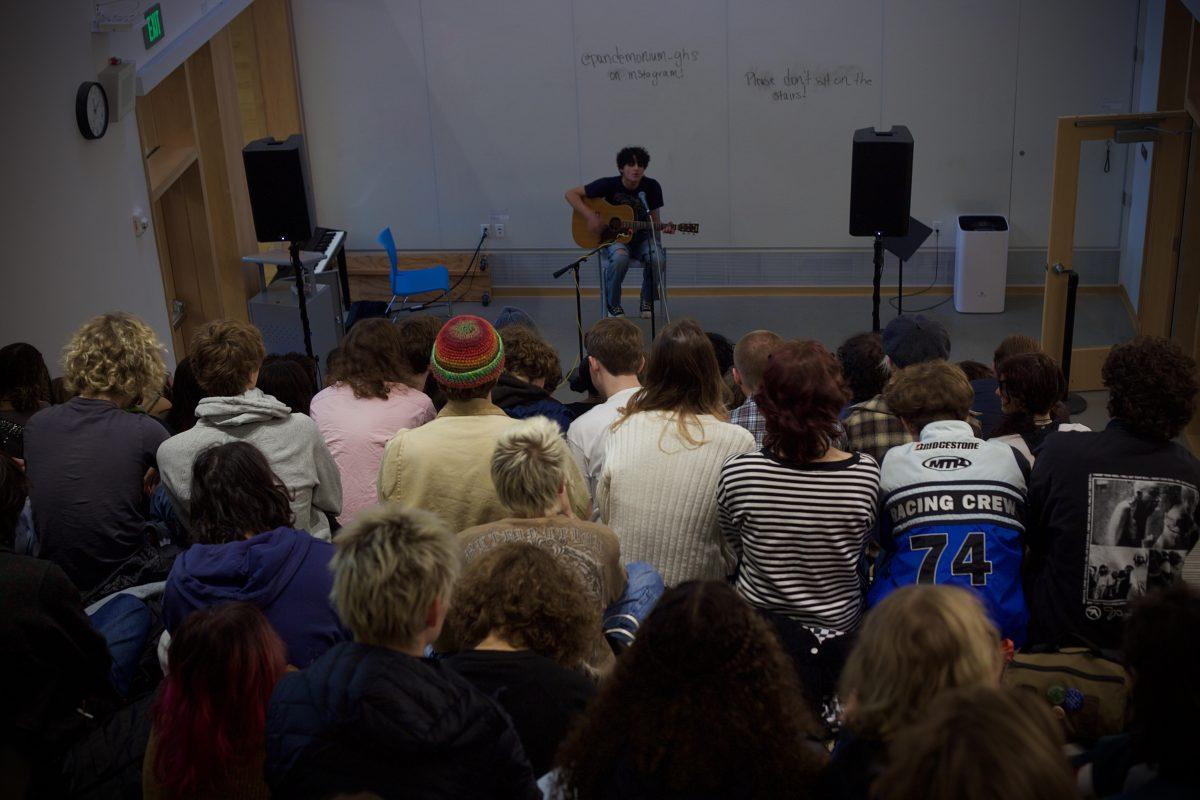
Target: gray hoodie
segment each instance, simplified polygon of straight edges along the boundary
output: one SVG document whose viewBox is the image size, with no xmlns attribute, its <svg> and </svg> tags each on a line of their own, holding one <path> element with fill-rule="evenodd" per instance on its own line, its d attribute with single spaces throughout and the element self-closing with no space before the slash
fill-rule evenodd
<svg viewBox="0 0 1200 800">
<path fill-rule="evenodd" d="M 234 441 L 246 441 L 260 450 L 277 476 L 292 493 L 291 507 L 295 517 L 294 527 L 326 540 L 330 539 L 330 527 L 323 511 L 337 516 L 341 510 L 341 487 L 338 469 L 316 425 L 308 416 L 291 412 L 288 406 L 255 388 L 237 396 L 203 398 L 196 408 L 196 425 L 191 429 L 168 439 L 158 448 L 157 459 L 162 481 L 186 526 L 191 495 L 192 467 L 197 455 L 209 447 Z"/>
</svg>

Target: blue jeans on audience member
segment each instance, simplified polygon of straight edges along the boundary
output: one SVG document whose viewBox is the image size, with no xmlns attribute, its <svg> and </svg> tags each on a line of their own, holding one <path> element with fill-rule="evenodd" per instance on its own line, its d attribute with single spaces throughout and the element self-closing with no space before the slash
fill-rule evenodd
<svg viewBox="0 0 1200 800">
<path fill-rule="evenodd" d="M 159 483 L 151 494 L 149 502 L 150 510 L 150 522 L 159 524 L 154 525 L 161 536 L 169 536 L 168 541 L 160 541 L 159 544 L 175 544 L 182 547 L 186 539 L 184 529 L 177 516 L 174 508 L 163 484 Z"/>
<path fill-rule="evenodd" d="M 648 562 L 634 562 L 626 565 L 628 579 L 624 594 L 605 610 L 603 622 L 603 629 L 607 638 L 624 647 L 631 645 L 638 629 L 666 590 L 661 574 Z"/>
<path fill-rule="evenodd" d="M 22 511 L 18 518 L 14 531 L 13 553 L 20 555 L 37 556 L 40 548 L 33 525 L 31 502 L 27 497 Z"/>
<path fill-rule="evenodd" d="M 109 678 L 112 684 L 123 695 L 128 693 L 135 674 L 151 628 L 151 614 L 145 603 L 138 598 L 127 594 L 116 594 L 89 617 L 91 624 L 106 640 L 112 660 Z"/>
<path fill-rule="evenodd" d="M 615 243 L 602 250 L 603 279 L 607 308 L 614 308 L 621 305 L 622 282 L 631 265 L 636 264 L 643 269 L 643 277 L 641 291 L 641 303 L 651 303 L 654 298 L 653 270 L 651 256 L 652 239 L 646 234 L 640 241 L 636 238 L 628 244 Z M 665 250 L 660 249 L 663 270 L 666 265 Z"/>
</svg>

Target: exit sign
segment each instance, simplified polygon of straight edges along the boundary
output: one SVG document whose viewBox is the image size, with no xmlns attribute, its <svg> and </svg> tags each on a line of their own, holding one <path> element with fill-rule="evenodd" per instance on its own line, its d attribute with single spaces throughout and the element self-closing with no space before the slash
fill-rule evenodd
<svg viewBox="0 0 1200 800">
<path fill-rule="evenodd" d="M 157 3 L 144 13 L 145 24 L 143 28 L 143 36 L 145 47 L 147 50 L 158 43 L 164 36 L 164 32 L 161 9 L 161 5 Z"/>
</svg>

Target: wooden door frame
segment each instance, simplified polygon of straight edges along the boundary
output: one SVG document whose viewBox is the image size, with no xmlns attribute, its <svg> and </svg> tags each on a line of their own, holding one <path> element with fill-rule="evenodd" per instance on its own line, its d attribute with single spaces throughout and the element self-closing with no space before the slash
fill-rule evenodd
<svg viewBox="0 0 1200 800">
<path fill-rule="evenodd" d="M 1148 129 L 1156 138 L 1151 174 L 1136 324 L 1138 334 L 1170 335 L 1179 251 L 1192 119 L 1183 111 L 1136 114 L 1059 117 L 1054 160 L 1041 339 L 1042 349 L 1056 359 L 1062 354 L 1065 332 L 1068 276 L 1055 268 L 1072 269 L 1081 148 L 1084 142 L 1116 140 L 1118 131 Z M 1070 387 L 1073 392 L 1101 389 L 1100 370 L 1112 346 L 1072 348 Z"/>
</svg>

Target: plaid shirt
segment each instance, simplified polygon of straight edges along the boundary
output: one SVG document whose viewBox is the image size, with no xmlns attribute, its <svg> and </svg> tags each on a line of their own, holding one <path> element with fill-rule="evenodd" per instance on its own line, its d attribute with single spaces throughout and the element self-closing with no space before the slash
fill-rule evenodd
<svg viewBox="0 0 1200 800">
<path fill-rule="evenodd" d="M 886 453 L 893 447 L 914 441 L 898 416 L 891 412 L 880 394 L 875 397 L 853 406 L 843 423 L 847 438 L 849 449 L 853 451 L 866 452 L 881 464 Z"/>
<path fill-rule="evenodd" d="M 754 436 L 757 448 L 762 449 L 765 432 L 765 421 L 754 400 L 751 396 L 744 403 L 730 413 L 730 422 L 746 429 Z"/>
</svg>

